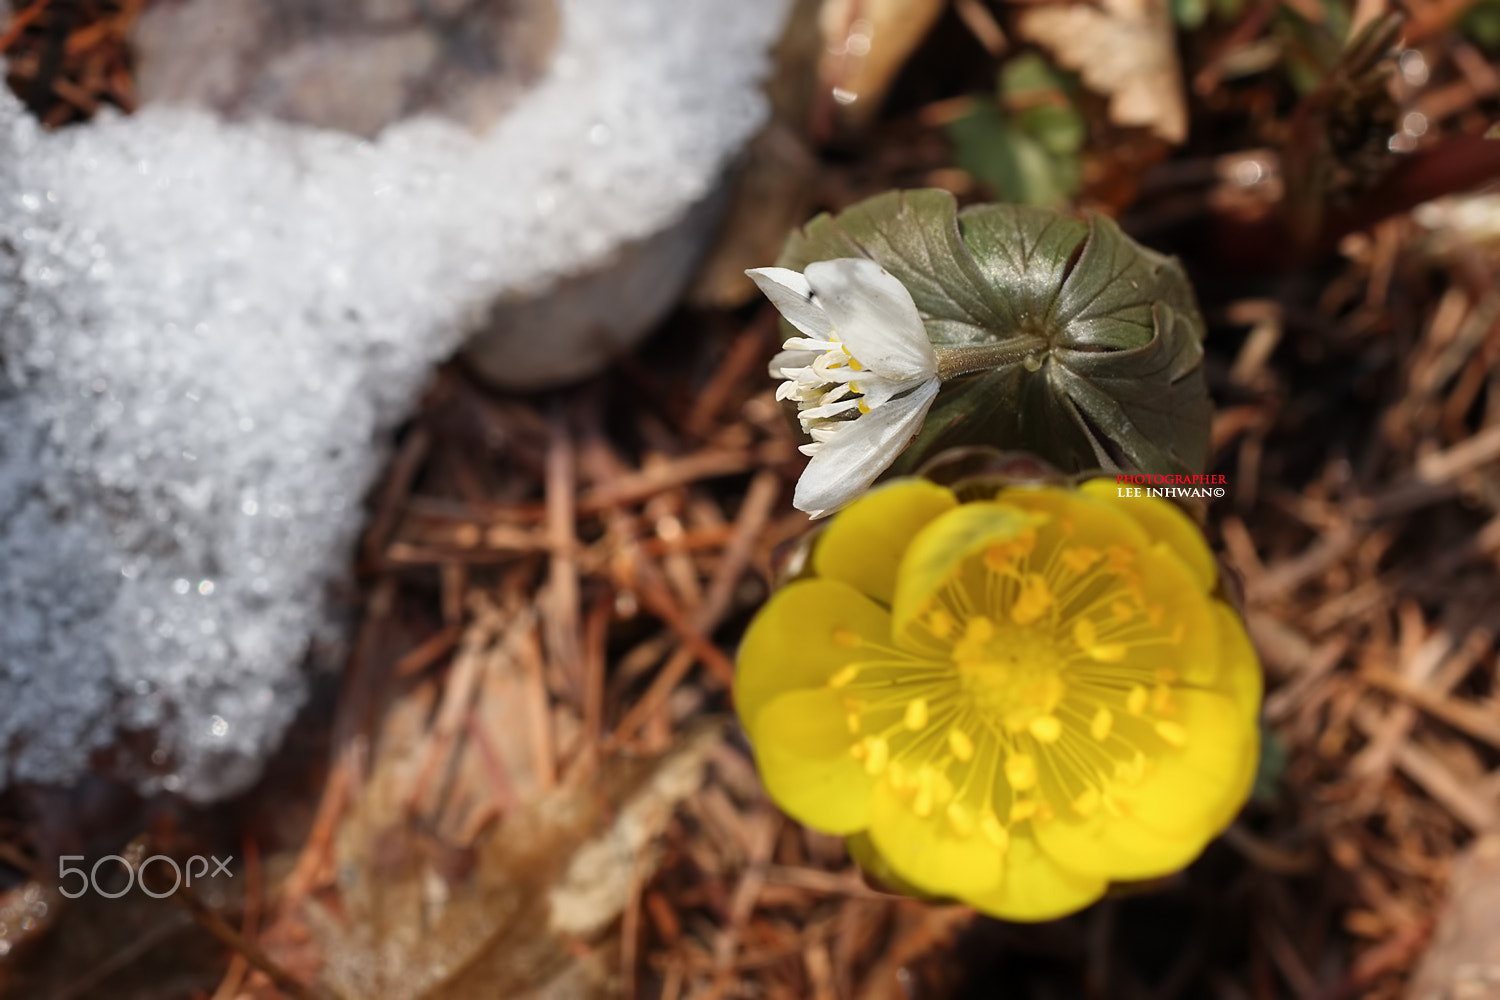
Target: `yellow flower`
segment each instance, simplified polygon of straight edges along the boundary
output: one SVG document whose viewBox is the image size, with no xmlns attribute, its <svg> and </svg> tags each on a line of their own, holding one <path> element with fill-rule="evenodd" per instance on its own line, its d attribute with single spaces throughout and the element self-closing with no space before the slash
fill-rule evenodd
<svg viewBox="0 0 1500 1000">
<path fill-rule="evenodd" d="M 752 622 L 739 653 L 736 701 L 768 792 L 787 813 L 814 828 L 847 836 L 854 857 L 894 883 L 923 893 L 957 898 L 993 915 L 1014 920 L 1046 920 L 1081 909 L 1101 896 L 1109 882 L 1155 878 L 1186 866 L 1229 823 L 1248 795 L 1258 756 L 1259 665 L 1237 616 L 1216 595 L 1216 566 L 1196 527 L 1176 507 L 1155 498 L 1117 498 L 1114 483 L 1098 479 L 1079 488 L 1009 487 L 989 499 L 960 504 L 952 491 L 924 480 L 902 480 L 868 494 L 835 517 L 813 551 L 814 575 L 778 590 Z"/>
</svg>

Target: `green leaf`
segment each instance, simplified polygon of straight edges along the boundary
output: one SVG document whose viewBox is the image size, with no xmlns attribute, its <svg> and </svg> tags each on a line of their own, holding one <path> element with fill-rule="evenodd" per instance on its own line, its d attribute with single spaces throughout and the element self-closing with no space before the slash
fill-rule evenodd
<svg viewBox="0 0 1500 1000">
<path fill-rule="evenodd" d="M 801 270 L 814 260 L 863 255 L 881 264 L 911 290 L 932 342 L 938 349 L 994 346 L 1004 359 L 994 367 L 964 374 L 945 383 L 921 430 L 892 470 L 907 473 L 945 448 L 976 444 L 1032 452 L 1068 473 L 1103 467 L 1167 473 L 1201 473 L 1206 462 L 1211 411 L 1201 370 L 1204 326 L 1187 278 L 1177 261 L 1136 244 L 1110 219 L 1091 214 L 1086 221 L 1051 210 L 1021 205 L 977 205 L 959 211 L 951 194 L 939 191 L 889 192 L 856 205 L 837 216 L 821 215 L 792 237 L 777 264 Z"/>
</svg>

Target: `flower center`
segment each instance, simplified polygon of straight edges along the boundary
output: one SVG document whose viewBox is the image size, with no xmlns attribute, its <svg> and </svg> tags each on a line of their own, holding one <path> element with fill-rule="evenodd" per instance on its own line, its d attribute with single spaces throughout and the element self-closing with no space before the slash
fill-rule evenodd
<svg viewBox="0 0 1500 1000">
<path fill-rule="evenodd" d="M 1054 637 L 1047 632 L 1030 627 L 1011 626 L 998 630 L 988 616 L 978 615 L 966 621 L 966 634 L 953 648 L 952 658 L 957 667 L 961 690 L 976 714 L 1000 720 L 1007 731 L 1017 733 L 1028 729 L 1035 720 L 1052 716 L 1067 690 L 1058 670 L 1063 658 Z"/>
<path fill-rule="evenodd" d="M 1165 608 L 1147 602 L 1131 550 L 1118 546 L 1107 550 L 1067 544 L 1071 532 L 1051 526 L 1040 539 L 1035 531 L 992 547 L 958 567 L 918 620 L 915 636 L 896 649 L 851 633 L 835 633 L 835 642 L 872 650 L 871 658 L 844 668 L 828 682 L 843 693 L 853 753 L 871 775 L 880 775 L 923 818 L 943 809 L 953 830 L 963 837 L 980 831 L 1002 850 L 1015 823 L 1048 821 L 1064 811 L 1086 817 L 1101 808 L 1117 814 L 1125 808 L 1109 793 L 1140 781 L 1153 758 L 1187 743 L 1173 691 L 1179 677 L 1160 657 L 1182 641 L 1182 626 L 1170 622 Z"/>
</svg>

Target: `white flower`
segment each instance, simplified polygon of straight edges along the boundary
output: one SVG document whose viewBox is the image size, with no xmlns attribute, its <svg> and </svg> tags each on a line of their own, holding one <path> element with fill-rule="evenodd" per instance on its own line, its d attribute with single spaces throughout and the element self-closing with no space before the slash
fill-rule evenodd
<svg viewBox="0 0 1500 1000">
<path fill-rule="evenodd" d="M 771 363 L 771 376 L 787 380 L 777 390 L 777 399 L 796 399 L 800 422 L 813 441 L 801 449 L 813 458 L 795 487 L 794 505 L 818 518 L 858 497 L 895 459 L 919 430 L 940 386 L 936 356 L 912 298 L 902 283 L 870 259 L 846 258 L 811 263 L 802 274 L 783 268 L 758 268 L 746 272 L 802 336 L 789 339 Z"/>
</svg>

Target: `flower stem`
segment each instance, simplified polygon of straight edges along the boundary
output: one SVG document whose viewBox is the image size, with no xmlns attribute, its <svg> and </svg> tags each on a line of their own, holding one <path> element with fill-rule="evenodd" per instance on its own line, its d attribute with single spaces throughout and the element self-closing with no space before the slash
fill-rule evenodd
<svg viewBox="0 0 1500 1000">
<path fill-rule="evenodd" d="M 937 373 L 940 380 L 947 381 L 964 375 L 1017 363 L 1023 363 L 1031 372 L 1040 368 L 1045 346 L 1029 339 L 1024 341 L 1018 338 L 998 343 L 957 347 L 934 347 L 938 362 Z"/>
</svg>

